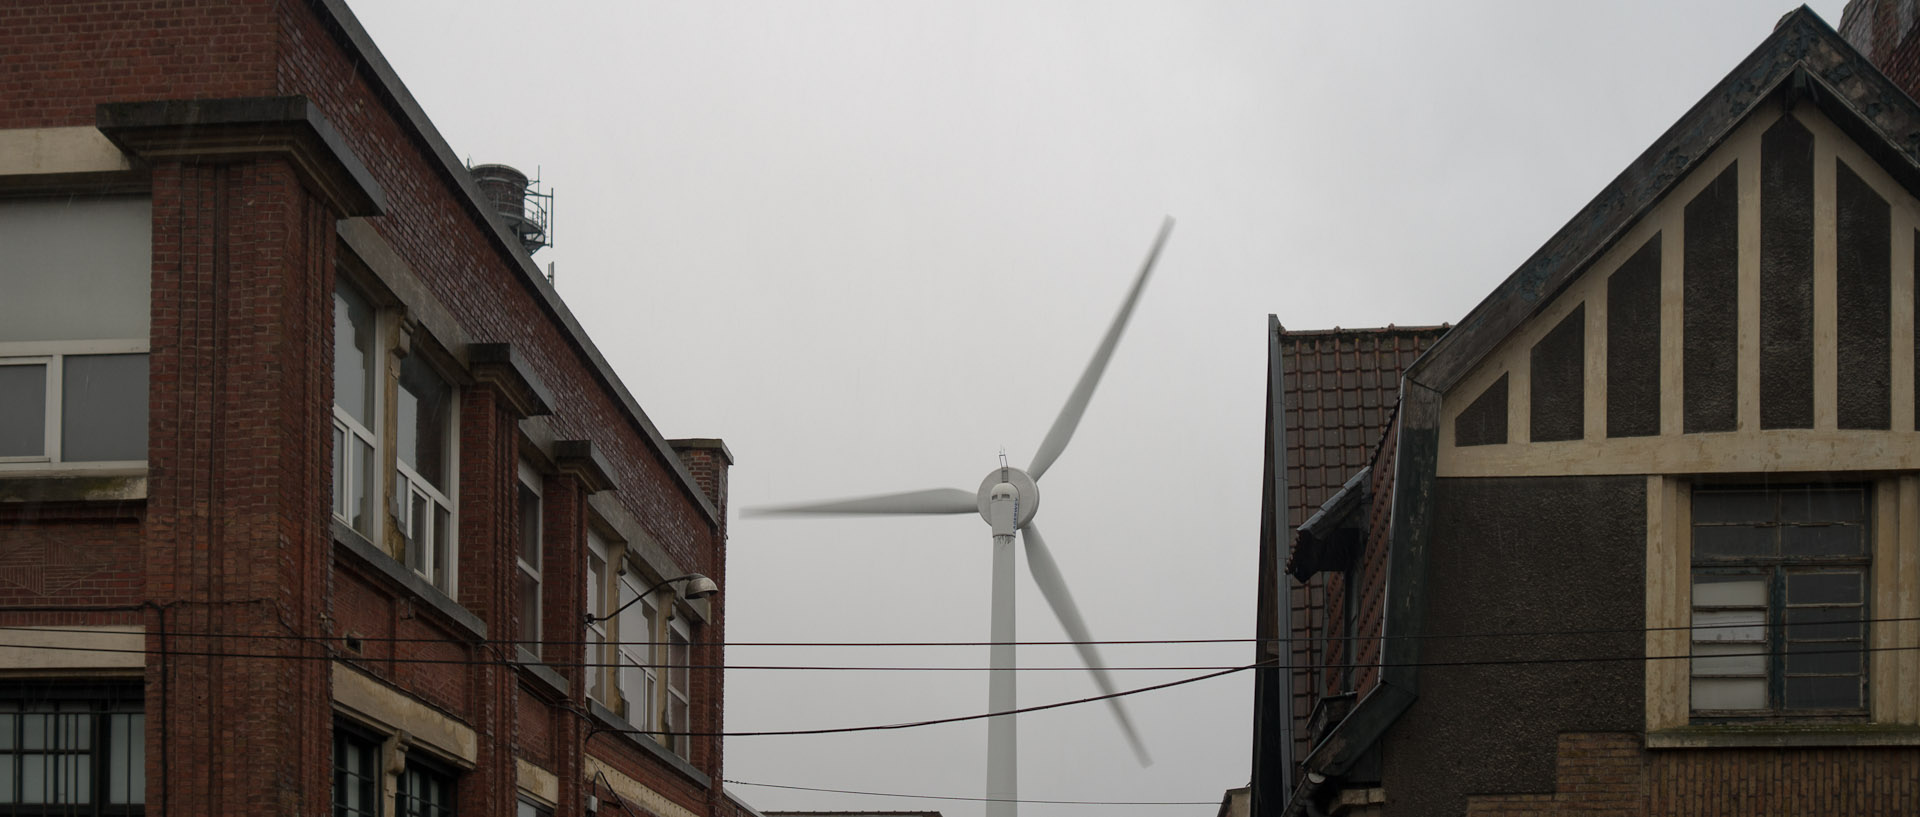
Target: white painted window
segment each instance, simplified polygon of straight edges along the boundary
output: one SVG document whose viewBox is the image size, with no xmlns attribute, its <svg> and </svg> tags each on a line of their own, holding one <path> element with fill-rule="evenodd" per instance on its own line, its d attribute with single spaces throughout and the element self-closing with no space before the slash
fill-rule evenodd
<svg viewBox="0 0 1920 817">
<path fill-rule="evenodd" d="M 0 298 L 0 470 L 141 468 L 147 459 L 151 254 L 151 204 L 147 198 L 116 197 L 97 199 L 34 199 L 0 202 L 0 281 L 5 281 Z"/>
<path fill-rule="evenodd" d="M 396 406 L 397 449 L 395 486 L 396 518 L 405 538 L 406 564 L 450 596 L 455 593 L 456 555 L 454 540 L 456 506 L 452 499 L 455 481 L 454 388 L 416 353 L 402 363 Z"/>
<path fill-rule="evenodd" d="M 608 657 L 608 624 L 599 617 L 608 615 L 610 609 L 606 603 L 608 549 L 605 540 L 590 529 L 587 535 L 588 549 L 588 563 L 586 581 L 586 608 L 589 618 L 586 629 L 586 661 L 587 693 L 591 699 L 606 703 L 605 679 L 608 673 L 608 665 L 616 663 Z"/>
<path fill-rule="evenodd" d="M 636 729 L 649 730 L 654 728 L 658 710 L 658 671 L 654 658 L 658 612 L 652 597 L 635 601 L 650 585 L 641 573 L 630 565 L 619 577 L 619 602 L 625 607 L 616 619 L 615 636 L 618 642 L 618 685 L 626 718 Z"/>
<path fill-rule="evenodd" d="M 691 731 L 690 710 L 690 628 L 687 615 L 673 616 L 668 628 L 667 679 L 665 708 L 667 715 L 668 746 L 681 757 L 690 757 L 691 739 L 686 733 Z"/>
<path fill-rule="evenodd" d="M 539 473 L 524 461 L 519 465 L 518 512 L 520 531 L 516 560 L 520 607 L 520 627 L 518 638 L 527 650 L 538 656 L 541 639 L 542 610 L 541 587 L 543 556 L 543 526 L 542 479 Z"/>
<path fill-rule="evenodd" d="M 373 540 L 377 521 L 378 471 L 375 467 L 378 449 L 379 377 L 380 348 L 375 310 L 364 294 L 342 279 L 336 285 L 334 296 L 333 515 L 346 525 Z"/>
</svg>

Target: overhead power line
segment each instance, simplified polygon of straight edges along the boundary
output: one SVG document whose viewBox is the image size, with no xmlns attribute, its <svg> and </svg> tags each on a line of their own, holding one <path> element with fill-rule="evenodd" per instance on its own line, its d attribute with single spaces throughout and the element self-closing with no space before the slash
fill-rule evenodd
<svg viewBox="0 0 1920 817">
<path fill-rule="evenodd" d="M 1428 633 L 1392 636 L 1375 634 L 1275 637 L 1105 640 L 967 641 L 881 642 L 792 642 L 698 641 L 678 642 L 682 646 L 763 647 L 915 647 L 1068 646 L 1230 644 L 1345 642 L 1355 639 L 1393 641 L 1418 641 L 1572 636 L 1708 630 L 1754 626 L 1740 623 L 1674 625 L 1655 627 L 1586 628 L 1547 630 Z M 443 637 L 381 636 L 336 634 L 330 639 L 336 641 L 352 638 L 368 643 L 416 643 L 470 645 L 479 647 L 528 645 L 567 646 L 588 644 L 669 646 L 675 642 L 608 640 L 545 640 L 483 639 L 470 641 Z M 238 640 L 269 640 L 312 641 L 324 637 L 273 633 L 220 633 L 168 630 L 169 637 Z M 102 632 L 99 628 L 0 624 L 0 634 L 10 631 L 95 634 Z M 1872 624 L 1920 621 L 1920 616 L 1873 617 L 1824 621 L 1820 624 Z M 59 608 L 36 608 L 34 612 L 45 612 Z M 0 614 L 19 609 L 0 607 Z M 116 626 L 127 626 L 138 622 L 121 622 Z"/>
<path fill-rule="evenodd" d="M 1259 667 L 1279 667 L 1277 657 L 1188 678 L 1111 693 L 1001 711 L 888 724 L 807 729 L 724 732 L 675 732 L 635 729 L 595 727 L 594 732 L 701 737 L 749 737 L 809 735 L 898 730 L 1042 711 L 1130 696 L 1204 681 Z M 1689 654 L 1662 656 L 1636 655 L 1368 663 L 1318 664 L 1316 668 L 1333 669 L 1377 667 L 1452 667 L 1635 662 L 1691 659 Z M 23 648 L 156 655 L 178 657 L 254 658 L 288 660 L 347 660 L 329 654 L 289 655 L 167 649 L 146 650 L 36 645 L 0 644 L 0 648 Z M 1714 656 L 1720 658 L 1735 657 L 1837 654 L 1910 651 L 1920 646 L 1896 646 L 1822 650 L 1762 651 Z M 370 663 L 393 662 L 477 665 L 520 666 L 520 662 L 498 660 L 434 659 L 372 659 Z"/>
<path fill-rule="evenodd" d="M 1033 804 L 1068 805 L 1149 806 L 1218 805 L 1218 801 L 1107 801 L 966 797 L 848 790 L 775 784 L 726 779 L 724 783 L 735 785 L 803 791 L 870 796 L 936 800 L 976 802 L 1003 802 Z"/>
</svg>

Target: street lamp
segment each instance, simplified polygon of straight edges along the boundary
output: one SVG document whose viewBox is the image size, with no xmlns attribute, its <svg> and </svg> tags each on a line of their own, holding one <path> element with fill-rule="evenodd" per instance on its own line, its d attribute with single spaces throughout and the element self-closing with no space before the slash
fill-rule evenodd
<svg viewBox="0 0 1920 817">
<path fill-rule="evenodd" d="M 688 600 L 702 599 L 717 594 L 718 586 L 711 578 L 699 573 L 690 573 L 681 576 L 660 581 L 618 608 L 603 616 L 596 616 L 590 613 L 584 617 L 587 624 L 612 619 L 625 609 L 663 587 L 678 582 L 688 582 L 687 586 L 680 596 Z"/>
</svg>

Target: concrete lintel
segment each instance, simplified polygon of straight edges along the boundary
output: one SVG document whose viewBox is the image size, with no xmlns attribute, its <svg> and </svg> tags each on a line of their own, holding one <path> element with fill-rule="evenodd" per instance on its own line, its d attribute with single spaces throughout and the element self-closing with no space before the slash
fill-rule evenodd
<svg viewBox="0 0 1920 817">
<path fill-rule="evenodd" d="M 137 172 L 130 158 L 94 126 L 0 129 L 0 190 L 33 192 L 81 189 L 94 190 L 144 186 L 143 175 Z"/>
<path fill-rule="evenodd" d="M 102 626 L 64 625 L 56 632 L 45 629 L 0 627 L 0 671 L 35 670 L 145 669 L 146 664 L 145 628 L 140 625 L 110 625 Z"/>
<path fill-rule="evenodd" d="M 335 207 L 341 217 L 380 215 L 386 208 L 385 194 L 366 167 L 314 104 L 300 96 L 107 103 L 96 106 L 96 128 L 119 148 L 144 160 L 231 161 L 274 155 L 288 159 L 309 185 Z"/>
<path fill-rule="evenodd" d="M 617 485 L 612 473 L 611 465 L 590 440 L 558 440 L 553 443 L 553 458 L 559 470 L 563 473 L 579 479 L 589 493 L 594 493 L 616 489 Z"/>
<path fill-rule="evenodd" d="M 346 664 L 337 661 L 332 664 L 333 701 L 336 707 L 371 726 L 389 733 L 405 733 L 410 744 L 423 745 L 448 759 L 472 769 L 477 763 L 477 734 L 471 727 L 432 707 Z"/>
<path fill-rule="evenodd" d="M 551 414 L 557 402 L 548 388 L 537 376 L 528 362 L 514 345 L 506 343 L 477 343 L 469 346 L 467 351 L 471 369 L 476 382 L 493 385 L 507 398 L 510 409 L 521 418 Z"/>
</svg>

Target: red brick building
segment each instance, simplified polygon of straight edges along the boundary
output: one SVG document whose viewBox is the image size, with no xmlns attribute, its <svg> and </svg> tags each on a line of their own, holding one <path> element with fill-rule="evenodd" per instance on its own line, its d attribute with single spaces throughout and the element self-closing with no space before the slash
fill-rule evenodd
<svg viewBox="0 0 1920 817">
<path fill-rule="evenodd" d="M 520 202 L 485 196 L 340 0 L 0 4 L 0 429 L 0 716 L 0 814 L 733 815 L 742 809 L 722 792 L 722 654 L 725 572 L 728 449 L 717 440 L 668 440 L 653 426 L 532 260 Z"/>
<path fill-rule="evenodd" d="M 1849 7 L 1845 39 L 1805 7 L 1786 15 L 1764 42 L 1477 306 L 1409 363 L 1384 355 L 1327 363 L 1300 334 L 1275 331 L 1262 552 L 1260 633 L 1278 640 L 1257 683 L 1253 815 L 1904 815 L 1920 813 L 1920 407 L 1920 303 L 1915 294 L 1920 235 L 1920 38 L 1911 37 L 1920 5 L 1892 0 Z M 1389 416 L 1327 419 L 1331 375 L 1394 374 L 1396 395 Z M 1345 479 L 1304 469 L 1331 458 L 1312 441 L 1351 427 L 1372 435 L 1362 462 L 1340 452 Z M 1333 332 L 1326 340 L 1359 344 L 1372 334 Z"/>
</svg>

